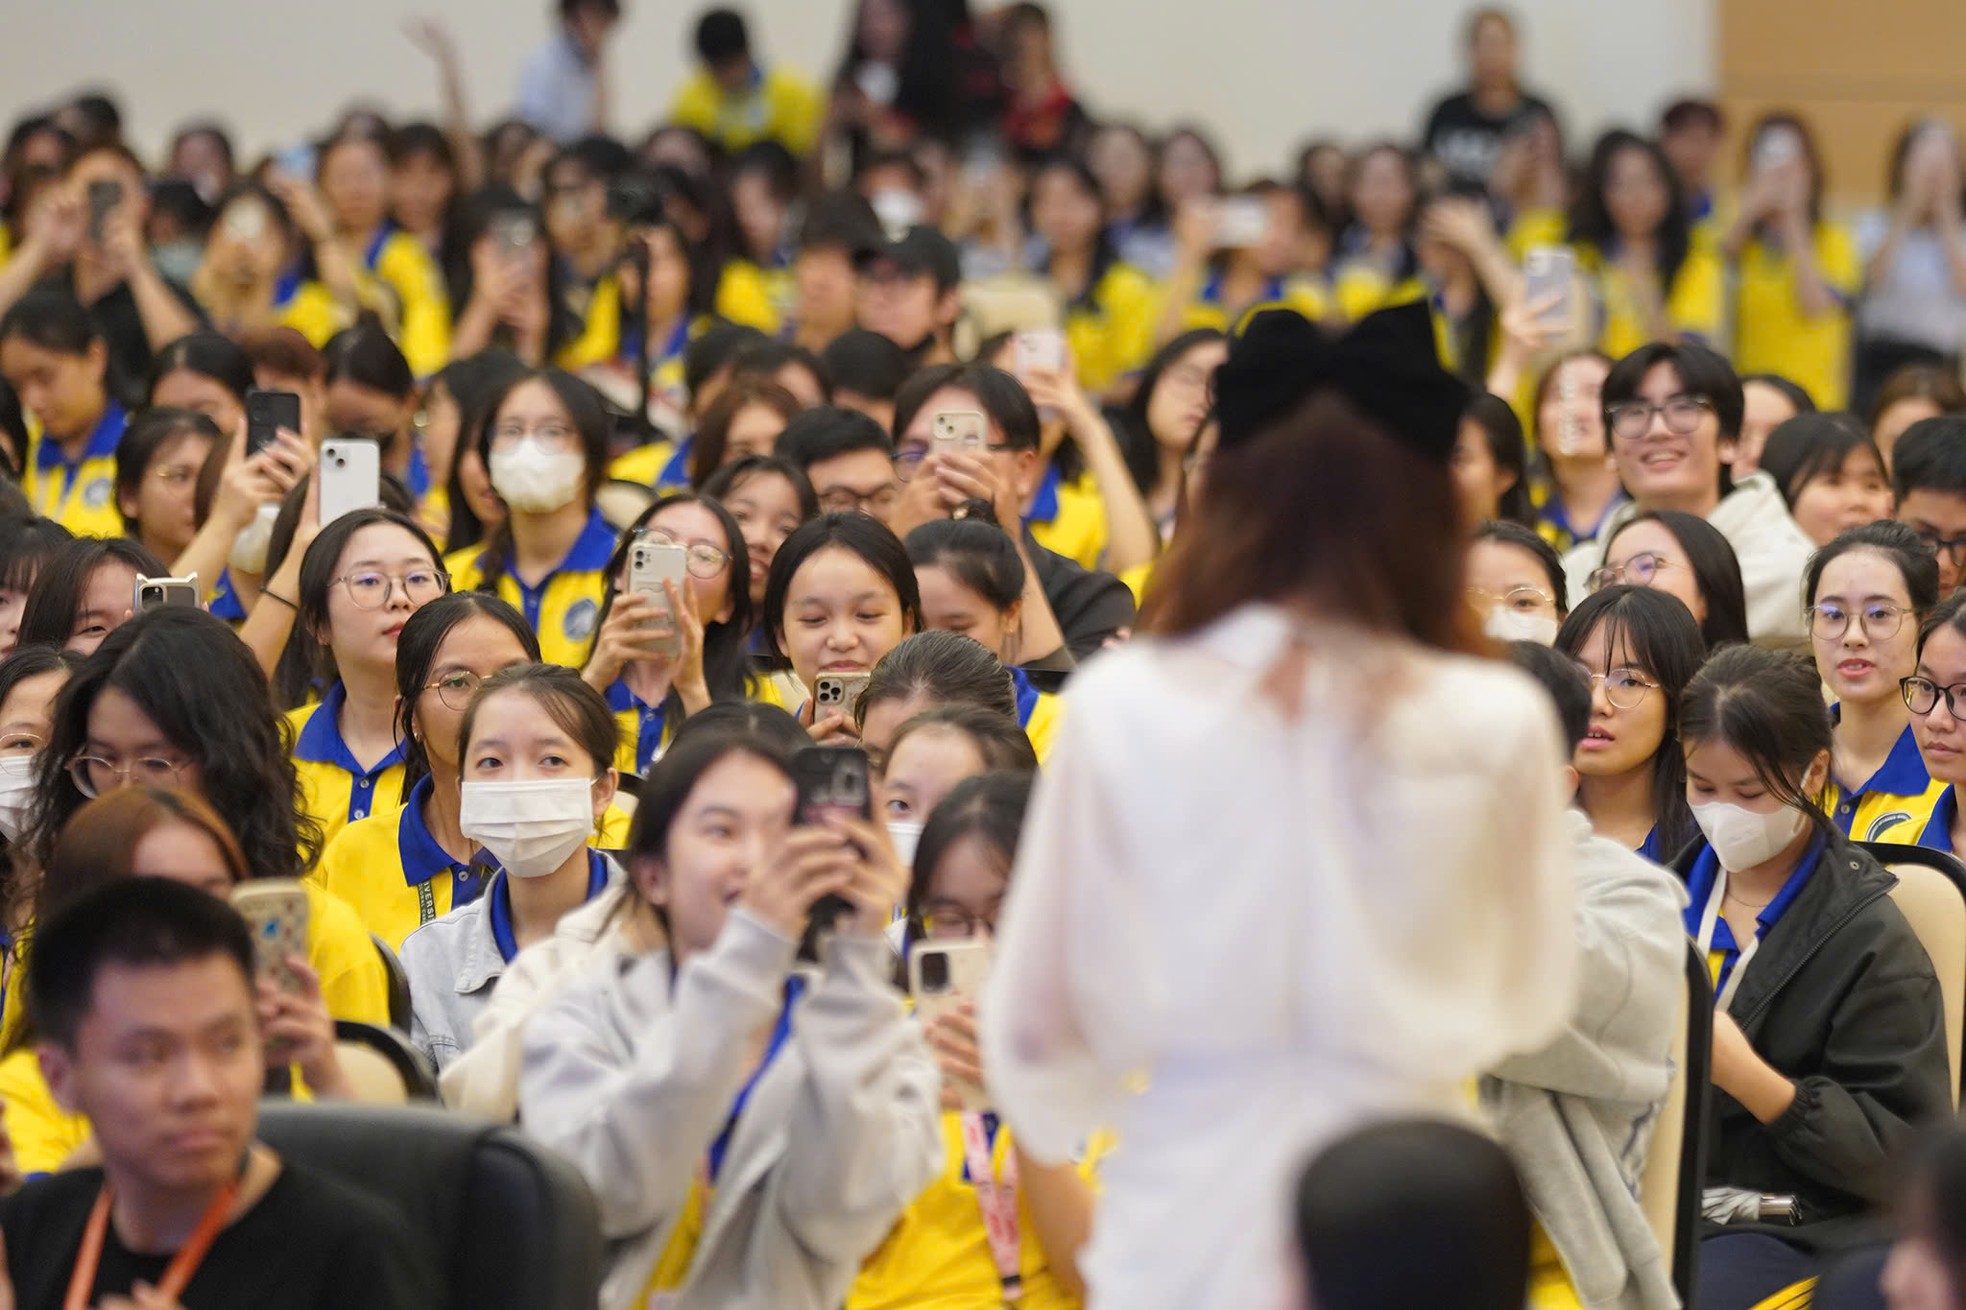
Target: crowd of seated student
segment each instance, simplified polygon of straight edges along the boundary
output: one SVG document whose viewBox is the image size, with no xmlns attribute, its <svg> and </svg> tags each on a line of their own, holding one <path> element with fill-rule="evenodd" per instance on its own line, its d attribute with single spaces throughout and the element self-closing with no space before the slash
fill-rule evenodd
<svg viewBox="0 0 1966 1310">
<path fill-rule="evenodd" d="M 1636 1197 L 1667 1091 L 1687 937 L 1716 990 L 1699 1306 L 1743 1310 L 1823 1273 L 1821 1305 L 1877 1305 L 1889 1160 L 1950 1109 L 1938 979 L 1865 841 L 1966 851 L 1955 789 L 1966 780 L 1966 416 L 1957 322 L 1966 276 L 1958 147 L 1930 123 L 1909 130 L 1891 162 L 1891 211 L 1853 233 L 1829 212 L 1810 126 L 1784 113 L 1754 123 L 1736 192 L 1709 105 L 1675 105 L 1654 137 L 1608 132 L 1567 172 L 1556 112 L 1520 85 L 1514 24 L 1486 10 L 1466 30 L 1473 84 L 1430 116 L 1422 150 L 1313 142 L 1287 180 L 1228 178 L 1206 133 L 1097 122 L 1062 65 L 1046 10 L 863 0 L 828 92 L 762 56 L 734 11 L 699 16 L 695 72 L 639 150 L 610 134 L 616 0 L 560 0 L 561 31 L 526 68 L 518 118 L 474 138 L 449 34 L 416 26 L 445 83 L 442 127 L 351 111 L 307 147 L 245 167 L 221 131 L 189 127 L 149 174 L 99 96 L 22 120 L 0 162 L 0 1118 L 28 1184 L 0 1213 L 18 1304 L 58 1305 L 95 1197 L 111 1197 L 89 1296 L 159 1282 L 188 1309 L 254 1301 L 281 1249 L 289 1285 L 406 1306 L 429 1269 L 354 1199 L 252 1144 L 254 1096 L 350 1097 L 333 1023 L 388 1023 L 391 957 L 410 979 L 405 1035 L 436 1067 L 445 1105 L 507 1121 L 572 1161 L 600 1203 L 607 1305 L 774 1306 L 1242 1305 L 1274 1291 L 1286 1168 L 1363 1117 L 1412 1109 L 1484 1118 L 1504 1155 L 1435 1126 L 1342 1142 L 1302 1184 L 1299 1225 L 1320 1310 L 1413 1301 L 1666 1310 L 1676 1294 Z M 1925 1158 L 1884 1290 L 1965 1284 L 1955 1141 Z M 130 1042 L 211 1066 L 211 1140 L 165 1160 L 161 1108 L 118 1090 Z M 251 881 L 292 878 L 305 892 L 306 949 L 263 978 L 224 899 Z M 911 951 L 989 942 L 1000 963 L 985 999 L 918 1023 L 905 992 Z M 799 806 L 796 752 L 829 743 L 866 752 L 869 814 L 819 819 Z M 1205 1217 L 1182 1169 L 1151 1163 L 1200 1108 L 1235 1175 Z M 366 507 L 323 517 L 323 441 L 373 441 L 382 473 Z M 1464 1266 L 1402 1259 L 1456 1205 L 1486 1205 L 1491 1258 Z M 1347 880 L 1352 841 L 1313 817 L 1354 797 L 1401 928 Z M 1528 299 L 1524 264 L 1553 245 L 1574 252 L 1577 279 L 1557 306 Z M 643 591 L 630 561 L 642 546 L 681 548 L 682 575 Z M 147 607 L 138 579 L 196 575 L 197 605 Z M 188 1292 L 173 1260 L 202 1216 L 217 1233 Z M 255 392 L 292 392 L 298 425 L 265 433 Z M 1305 1100 L 1298 1072 L 1322 1058 L 1353 1072 Z M 1299 923 L 1345 946 L 1304 973 Z M 1394 1258 L 1434 1292 L 1369 1277 Z M 1437 1212 L 1400 1189 L 1429 1167 Z M 1208 976 L 1170 987 L 1172 957 Z"/>
</svg>

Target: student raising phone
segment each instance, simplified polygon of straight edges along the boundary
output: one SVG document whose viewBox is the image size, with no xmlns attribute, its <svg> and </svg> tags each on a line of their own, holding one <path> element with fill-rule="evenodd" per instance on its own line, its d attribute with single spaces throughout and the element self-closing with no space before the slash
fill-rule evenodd
<svg viewBox="0 0 1966 1310">
<path fill-rule="evenodd" d="M 634 887 L 621 949 L 594 963 L 534 1017 L 525 1034 L 519 1108 L 528 1132 L 575 1164 L 595 1192 L 611 1253 L 602 1303 L 620 1306 L 660 1294 L 679 1310 L 726 1305 L 839 1305 L 860 1265 L 935 1171 L 940 1158 L 934 1065 L 889 982 L 893 958 L 882 935 L 906 882 L 883 833 L 872 821 L 835 819 L 823 827 L 795 826 L 797 792 L 781 749 L 752 733 L 692 735 L 661 760 L 645 782 L 628 855 Z M 831 894 L 848 902 L 814 974 L 793 971 L 795 956 L 813 904 Z"/>
</svg>

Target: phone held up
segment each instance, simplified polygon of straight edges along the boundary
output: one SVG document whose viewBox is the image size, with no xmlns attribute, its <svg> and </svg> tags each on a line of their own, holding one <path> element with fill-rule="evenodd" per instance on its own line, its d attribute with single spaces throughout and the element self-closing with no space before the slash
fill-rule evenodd
<svg viewBox="0 0 1966 1310">
<path fill-rule="evenodd" d="M 636 540 L 630 548 L 627 591 L 646 594 L 662 617 L 655 626 L 658 636 L 656 648 L 664 657 L 675 658 L 681 654 L 680 635 L 665 583 L 674 582 L 679 590 L 687 584 L 687 548 L 675 543 L 644 537 Z"/>
<path fill-rule="evenodd" d="M 798 750 L 792 757 L 791 767 L 798 798 L 797 818 L 800 826 L 820 826 L 829 818 L 872 819 L 871 770 L 868 754 L 857 746 L 815 745 Z M 810 945 L 818 936 L 832 931 L 839 916 L 850 912 L 852 907 L 841 895 L 829 894 L 816 901 L 811 909 L 807 940 Z"/>
<path fill-rule="evenodd" d="M 249 458 L 275 442 L 278 431 L 284 429 L 298 434 L 301 430 L 300 401 L 298 393 L 255 389 L 247 393 L 245 402 L 247 421 L 246 453 Z"/>
<path fill-rule="evenodd" d="M 914 942 L 909 956 L 909 982 L 917 1019 L 926 1027 L 945 1014 L 956 1012 L 967 1002 L 975 1002 L 988 977 L 992 956 L 990 944 L 981 940 L 927 941 Z M 992 1108 L 987 1090 L 974 1080 L 957 1078 L 949 1081 L 965 1111 L 984 1111 Z"/>
</svg>

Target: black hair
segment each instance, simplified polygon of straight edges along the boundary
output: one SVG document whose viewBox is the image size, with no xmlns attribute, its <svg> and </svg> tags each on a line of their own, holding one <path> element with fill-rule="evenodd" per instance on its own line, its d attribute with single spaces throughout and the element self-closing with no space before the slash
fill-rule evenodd
<svg viewBox="0 0 1966 1310">
<path fill-rule="evenodd" d="M 416 390 L 415 375 L 402 352 L 378 323 L 363 321 L 334 335 L 322 351 L 326 361 L 326 381 L 330 385 L 337 381 L 347 381 L 392 397 L 400 401 L 409 399 Z"/>
<path fill-rule="evenodd" d="M 206 455 L 223 447 L 226 439 L 212 419 L 198 411 L 173 407 L 157 407 L 143 411 L 128 423 L 115 451 L 115 494 L 117 507 L 130 534 L 140 537 L 143 525 L 124 506 L 124 500 L 138 495 L 152 462 L 166 446 L 187 435 L 202 438 L 209 443 Z M 202 456 L 198 462 L 201 468 L 206 460 Z"/>
<path fill-rule="evenodd" d="M 1606 625 L 1611 668 L 1633 666 L 1656 681 L 1666 709 L 1664 735 L 1653 757 L 1651 779 L 1658 851 L 1675 853 L 1698 833 L 1686 797 L 1686 777 L 1680 725 L 1680 697 L 1706 659 L 1706 647 L 1689 610 L 1673 596 L 1644 587 L 1621 585 L 1602 589 L 1582 601 L 1564 621 L 1552 648 L 1574 659 L 1599 625 Z"/>
<path fill-rule="evenodd" d="M 1566 757 L 1573 754 L 1588 732 L 1592 708 L 1592 683 L 1575 658 L 1535 642 L 1517 641 L 1509 645 L 1509 657 L 1516 667 L 1536 681 L 1550 696 L 1564 735 Z"/>
<path fill-rule="evenodd" d="M 425 121 L 414 121 L 394 127 L 384 141 L 385 154 L 391 166 L 399 166 L 417 155 L 430 157 L 455 177 L 457 170 L 457 158 L 448 136 L 438 125 Z"/>
<path fill-rule="evenodd" d="M 40 755 L 29 848 L 40 865 L 46 868 L 63 827 L 86 800 L 65 767 L 87 744 L 89 714 L 102 691 L 112 687 L 133 702 L 172 746 L 200 769 L 201 794 L 236 836 L 254 877 L 296 877 L 316 864 L 322 844 L 321 830 L 304 809 L 286 729 L 273 710 L 258 661 L 225 623 L 200 609 L 167 605 L 139 615 L 115 629 L 83 663 L 56 703 L 50 742 Z"/>
<path fill-rule="evenodd" d="M 1679 376 L 1681 393 L 1704 398 L 1712 407 L 1718 423 L 1717 443 L 1726 444 L 1738 440 L 1744 417 L 1745 403 L 1740 381 L 1725 357 L 1692 341 L 1647 343 L 1614 363 L 1602 387 L 1601 406 L 1607 441 L 1612 439 L 1612 410 L 1636 397 L 1646 375 L 1659 364 L 1671 365 Z M 1733 488 L 1728 462 L 1720 461 L 1719 490 L 1724 497 Z"/>
<path fill-rule="evenodd" d="M 1082 158 L 1070 155 L 1052 155 L 1031 171 L 1025 206 L 1027 217 L 1040 180 L 1048 173 L 1063 173 L 1096 202 L 1102 215 L 1106 212 L 1107 206 L 1103 185 Z M 1119 253 L 1108 226 L 1102 222 L 1095 231 L 1085 287 L 1065 306 L 1069 309 L 1096 309 L 1095 297 L 1102 280 L 1119 259 Z M 1043 273 L 1050 274 L 1050 262 L 1048 257 Z"/>
<path fill-rule="evenodd" d="M 789 366 L 797 366 L 806 370 L 818 385 L 823 403 L 830 403 L 833 387 L 831 373 L 823 359 L 808 348 L 791 341 L 767 338 L 761 341 L 751 341 L 741 347 L 732 359 L 732 377 L 755 376 L 775 380 L 778 373 Z"/>
<path fill-rule="evenodd" d="M 304 552 L 298 577 L 294 631 L 283 654 L 282 666 L 288 657 L 298 657 L 307 667 L 307 683 L 331 684 L 340 677 L 328 642 L 330 601 L 341 558 L 356 534 L 370 526 L 387 525 L 406 531 L 429 554 L 434 570 L 443 572 L 443 556 L 420 523 L 410 516 L 379 507 L 346 512 L 322 528 Z M 283 708 L 293 708 L 284 699 L 279 702 Z"/>
<path fill-rule="evenodd" d="M 64 546 L 75 539 L 71 532 L 53 519 L 34 517 L 20 518 L 0 517 L 0 588 L 24 593 L 30 592 L 40 573 Z"/>
<path fill-rule="evenodd" d="M 1408 1119 L 1379 1122 L 1340 1138 L 1309 1163 L 1296 1187 L 1295 1236 L 1315 1304 L 1335 1310 L 1385 1310 L 1424 1305 L 1454 1305 L 1459 1310 L 1515 1310 L 1526 1303 L 1533 1218 L 1521 1183 L 1505 1149 L 1488 1136 L 1445 1121 Z"/>
<path fill-rule="evenodd" d="M 753 325 L 733 323 L 715 323 L 693 338 L 685 347 L 683 358 L 684 387 L 693 405 L 710 378 L 735 361 L 740 352 L 751 346 L 769 341 L 769 337 Z"/>
<path fill-rule="evenodd" d="M 1632 525 L 1655 521 L 1665 528 L 1684 552 L 1708 612 L 1700 630 L 1708 651 L 1749 640 L 1744 582 L 1738 557 L 1728 538 L 1704 519 L 1682 511 L 1660 510 L 1637 513 L 1605 538 L 1605 560 L 1617 537 Z"/>
<path fill-rule="evenodd" d="M 1213 328 L 1196 328 L 1176 336 L 1159 347 L 1141 370 L 1135 388 L 1124 406 L 1115 413 L 1114 430 L 1136 485 L 1144 495 L 1153 490 L 1160 476 L 1159 443 L 1152 431 L 1148 415 L 1153 396 L 1165 374 L 1193 350 L 1205 344 L 1228 341 L 1227 333 Z"/>
<path fill-rule="evenodd" d="M 877 243 L 882 236 L 879 221 L 866 197 L 849 188 L 827 192 L 814 199 L 807 208 L 796 238 L 796 248 L 801 251 L 829 249 L 852 255 Z"/>
<path fill-rule="evenodd" d="M 921 696 L 932 705 L 971 704 L 1007 716 L 1015 723 L 1017 715 L 1015 684 L 1010 674 L 996 655 L 968 636 L 931 629 L 914 634 L 896 645 L 876 664 L 856 711 L 856 721 L 863 724 L 870 709 L 886 700 L 905 701 Z"/>
<path fill-rule="evenodd" d="M 975 838 L 986 844 L 1000 863 L 1007 881 L 1013 868 L 1035 780 L 1034 770 L 989 772 L 959 781 L 932 811 L 918 841 L 905 907 L 908 939 L 913 942 L 927 937 L 922 914 L 937 870 L 946 853 L 964 839 Z"/>
<path fill-rule="evenodd" d="M 0 315 L 0 343 L 18 337 L 41 349 L 60 354 L 83 355 L 102 338 L 91 316 L 71 292 L 49 285 L 31 290 Z"/>
<path fill-rule="evenodd" d="M 1677 132 L 1699 124 L 1717 133 L 1722 129 L 1723 121 L 1721 110 L 1712 101 L 1695 98 L 1682 98 L 1669 105 L 1660 116 L 1661 133 Z"/>
<path fill-rule="evenodd" d="M 950 135 L 961 125 L 964 115 L 964 72 L 969 72 L 974 82 L 979 70 L 965 68 L 959 30 L 962 18 L 955 5 L 908 4 L 910 18 L 908 34 L 898 64 L 898 83 L 891 107 L 915 122 L 926 135 Z M 848 27 L 849 41 L 830 83 L 840 90 L 852 84 L 853 76 L 867 56 L 860 40 L 857 3 Z"/>
<path fill-rule="evenodd" d="M 1761 784 L 1784 804 L 1804 814 L 1819 833 L 1832 832 L 1828 817 L 1801 789 L 1806 773 L 1818 756 L 1832 751 L 1833 736 L 1817 670 L 1806 657 L 1739 645 L 1715 653 L 1686 688 L 1681 709 L 1681 740 L 1689 747 L 1704 741 L 1722 741 L 1748 761 Z"/>
<path fill-rule="evenodd" d="M 1892 484 L 1896 501 L 1901 505 L 1912 491 L 1927 490 L 1966 496 L 1966 417 L 1945 415 L 1918 421 L 1907 427 L 1894 448 L 1891 463 Z"/>
<path fill-rule="evenodd" d="M 47 644 L 20 645 L 0 660 L 0 709 L 4 709 L 7 698 L 24 681 L 60 670 L 70 677 L 82 664 L 80 655 Z M 34 889 L 28 877 L 29 872 L 15 856 L 12 843 L 0 836 L 0 915 L 5 922 L 16 923 L 25 917 L 15 911 L 26 908 L 22 903 L 33 899 Z"/>
<path fill-rule="evenodd" d="M 807 410 L 793 418 L 779 435 L 775 448 L 775 456 L 808 474 L 813 464 L 861 450 L 875 450 L 886 456 L 892 456 L 893 444 L 887 432 L 879 423 L 858 411 L 829 406 L 821 406 Z"/>
<path fill-rule="evenodd" d="M 0 378 L 0 464 L 11 478 L 19 478 L 30 436 L 26 417 L 17 392 L 4 378 Z"/>
<path fill-rule="evenodd" d="M 1559 620 L 1566 616 L 1570 610 L 1566 572 L 1561 557 L 1552 545 L 1533 529 L 1513 521 L 1491 520 L 1478 524 L 1472 536 L 1472 541 L 1479 542 L 1485 541 L 1518 548 L 1531 554 L 1541 566 L 1550 585 Z"/>
<path fill-rule="evenodd" d="M 889 338 L 864 328 L 853 328 L 837 337 L 824 348 L 821 359 L 834 388 L 881 401 L 892 401 L 912 370 L 907 353 Z"/>
<path fill-rule="evenodd" d="M 67 106 L 82 117 L 97 140 L 86 148 L 91 150 L 104 148 L 105 144 L 120 140 L 123 124 L 122 112 L 116 101 L 106 90 L 93 88 L 77 93 Z"/>
<path fill-rule="evenodd" d="M 698 56 L 705 64 L 714 66 L 738 58 L 750 58 L 749 36 L 744 18 L 737 11 L 726 8 L 713 8 L 704 12 L 699 19 L 695 32 L 694 47 Z"/>
<path fill-rule="evenodd" d="M 530 662 L 538 663 L 542 658 L 537 635 L 521 613 L 501 598 L 474 591 L 445 594 L 421 606 L 407 620 L 398 639 L 396 677 L 398 698 L 396 732 L 404 760 L 403 794 L 430 771 L 428 757 L 421 740 L 413 729 L 416 705 L 429 686 L 436 657 L 451 631 L 459 624 L 480 616 L 496 620 L 517 639 Z"/>
<path fill-rule="evenodd" d="M 760 625 L 768 640 L 783 654 L 780 638 L 789 591 L 798 571 L 811 556 L 831 547 L 850 551 L 886 580 L 897 596 L 906 633 L 918 633 L 921 628 L 919 593 L 913 567 L 900 540 L 881 522 L 859 512 L 831 512 L 805 523 L 784 542 L 774 559 L 767 582 Z"/>
<path fill-rule="evenodd" d="M 751 408 L 762 407 L 777 415 L 782 424 L 788 424 L 802 412 L 798 398 L 765 372 L 733 373 L 730 382 L 704 410 L 699 417 L 688 459 L 689 482 L 699 488 L 728 461 L 730 432 L 739 416 Z"/>
<path fill-rule="evenodd" d="M 97 979 L 110 966 L 150 968 L 187 964 L 218 957 L 238 966 L 243 996 L 250 1004 L 254 975 L 253 942 L 246 923 L 230 905 L 210 894 L 171 879 L 140 877 L 114 880 L 90 892 L 36 926 L 33 949 L 26 967 L 27 1020 L 41 1038 L 73 1052 L 83 1022 L 92 1012 Z"/>
<path fill-rule="evenodd" d="M 1869 451 L 1882 477 L 1885 463 L 1870 434 L 1846 413 L 1802 412 L 1771 429 L 1759 460 L 1761 470 L 1770 474 L 1791 510 L 1802 491 L 1818 476 L 1839 474 L 1851 452 L 1861 449 Z"/>
<path fill-rule="evenodd" d="M 1691 227 L 1681 183 L 1658 145 L 1627 130 L 1617 129 L 1601 135 L 1593 149 L 1569 220 L 1567 242 L 1587 242 L 1608 259 L 1614 254 L 1619 237 L 1605 201 L 1612 161 L 1622 152 L 1635 149 L 1646 156 L 1669 200 L 1656 234 L 1660 280 L 1668 295 L 1692 248 Z M 1732 429 L 1738 432 L 1738 420 Z"/>
<path fill-rule="evenodd" d="M 216 381 L 243 404 L 248 392 L 257 387 L 252 361 L 232 339 L 214 331 L 199 330 L 179 338 L 164 347 L 153 359 L 145 390 L 146 399 L 153 399 L 158 385 L 169 374 L 180 371 L 188 372 Z"/>
<path fill-rule="evenodd" d="M 618 19 L 621 11 L 619 0 L 557 0 L 557 11 L 563 21 L 569 20 L 576 14 L 584 10 L 596 11 L 611 19 Z"/>
<path fill-rule="evenodd" d="M 1531 503 L 1528 484 L 1528 453 L 1521 423 L 1509 402 L 1486 391 L 1477 391 L 1471 397 L 1463 413 L 1464 421 L 1474 423 L 1482 432 L 1491 460 L 1498 470 L 1514 474 L 1514 480 L 1498 499 L 1497 518 L 1527 526 L 1535 521 L 1535 511 Z"/>
<path fill-rule="evenodd" d="M 930 520 L 910 532 L 905 542 L 910 559 L 918 569 L 931 566 L 944 568 L 963 586 L 978 595 L 1001 614 L 1021 601 L 1027 572 L 1014 542 L 995 522 L 974 518 Z"/>
<path fill-rule="evenodd" d="M 511 666 L 486 679 L 472 698 L 459 727 L 458 754 L 462 764 L 483 705 L 495 695 L 514 690 L 533 701 L 594 760 L 597 778 L 613 769 L 620 736 L 619 724 L 604 698 L 573 669 L 557 664 L 535 662 Z"/>
<path fill-rule="evenodd" d="M 1939 568 L 1935 549 L 1908 526 L 1890 519 L 1848 529 L 1812 555 L 1806 567 L 1803 590 L 1804 606 L 1814 606 L 1824 570 L 1837 558 L 1856 550 L 1872 550 L 1884 556 L 1899 570 L 1912 609 L 1920 616 L 1933 608 L 1940 599 Z"/>
<path fill-rule="evenodd" d="M 963 734 L 977 751 L 987 772 L 1010 772 L 1031 775 L 1037 773 L 1039 764 L 1028 734 L 1015 717 L 1003 714 L 1000 710 L 975 704 L 958 702 L 932 706 L 911 717 L 898 728 L 889 746 L 889 761 L 905 739 L 923 730 L 944 729 Z"/>
<path fill-rule="evenodd" d="M 893 432 L 904 435 L 921 409 L 936 392 L 946 388 L 964 391 L 976 398 L 979 407 L 1003 434 L 1005 447 L 1012 450 L 1040 450 L 1041 426 L 1037 411 L 1027 391 L 1010 373 L 984 364 L 952 364 L 922 369 L 911 377 L 896 396 Z"/>
<path fill-rule="evenodd" d="M 595 627 L 594 643 L 619 594 L 615 580 L 626 568 L 630 550 L 652 520 L 665 509 L 680 505 L 699 505 L 716 519 L 723 542 L 720 547 L 727 555 L 729 619 L 719 620 L 709 614 L 703 617 L 702 660 L 705 682 L 713 702 L 746 699 L 754 690 L 747 640 L 753 621 L 748 575 L 748 554 L 741 528 L 724 505 L 704 492 L 680 491 L 660 496 L 631 523 L 618 542 L 603 572 L 608 584 Z M 679 693 L 672 687 L 665 701 L 672 722 L 681 722 L 684 714 Z"/>
<path fill-rule="evenodd" d="M 810 481 L 798 465 L 774 455 L 747 455 L 723 465 L 706 480 L 701 490 L 704 496 L 721 503 L 736 492 L 741 485 L 755 476 L 775 475 L 787 481 L 792 487 L 799 506 L 801 522 L 815 518 L 819 512 L 818 502 Z"/>
<path fill-rule="evenodd" d="M 1759 372 L 1743 375 L 1739 378 L 1744 390 L 1748 384 L 1759 384 L 1777 391 L 1792 405 L 1798 415 L 1816 413 L 1819 408 L 1811 395 L 1802 385 L 1783 375 L 1771 372 Z"/>
<path fill-rule="evenodd" d="M 1966 1127 L 1951 1117 L 1923 1126 L 1898 1154 L 1900 1178 L 1896 1208 L 1898 1230 L 1908 1237 L 1929 1240 L 1953 1290 L 1966 1287 Z"/>
<path fill-rule="evenodd" d="M 671 753 L 685 742 L 712 735 L 743 735 L 760 736 L 772 742 L 787 756 L 811 744 L 810 735 L 793 715 L 779 706 L 746 700 L 717 702 L 691 716 L 678 726 L 669 746 Z"/>
<path fill-rule="evenodd" d="M 146 577 L 166 576 L 168 567 L 140 544 L 128 538 L 81 537 L 63 544 L 45 564 L 28 593 L 21 617 L 18 639 L 20 644 L 44 643 L 65 647 L 74 634 L 74 624 L 93 573 L 104 564 L 123 563 Z"/>
<path fill-rule="evenodd" d="M 496 222 L 511 214 L 532 218 L 535 231 L 543 230 L 538 208 L 511 187 L 493 183 L 452 201 L 454 220 L 449 222 L 443 269 L 449 301 L 461 313 L 476 293 L 476 273 L 471 252 L 491 230 Z M 543 278 L 533 292 L 545 306 L 544 358 L 554 359 L 568 343 L 578 337 L 584 325 L 568 303 L 566 268 L 560 259 L 548 257 Z M 507 324 L 500 322 L 491 334 L 499 349 L 507 350 L 516 344 L 516 336 Z"/>
<path fill-rule="evenodd" d="M 207 119 L 184 124 L 173 134 L 167 156 L 174 156 L 184 143 L 194 138 L 203 137 L 209 139 L 216 145 L 228 168 L 233 167 L 236 156 L 235 146 L 227 129 L 218 121 Z"/>
<path fill-rule="evenodd" d="M 486 401 L 481 421 L 472 433 L 459 435 L 462 442 L 468 434 L 489 476 L 492 465 L 491 448 L 500 411 L 516 389 L 534 381 L 544 382 L 555 394 L 579 435 L 586 466 L 582 495 L 590 507 L 600 485 L 606 480 L 613 430 L 607 410 L 594 387 L 562 369 L 548 368 L 529 370 L 514 377 Z M 478 559 L 481 576 L 476 589 L 495 594 L 505 574 L 506 558 L 514 546 L 510 515 L 491 532 Z"/>
<path fill-rule="evenodd" d="M 450 395 L 458 412 L 458 425 L 448 485 L 449 524 L 445 540 L 445 551 L 456 551 L 480 543 L 485 531 L 470 503 L 459 472 L 457 455 L 475 441 L 476 432 L 486 422 L 490 404 L 515 380 L 528 372 L 528 366 L 511 352 L 493 348 L 450 362 L 433 377 L 430 387 L 443 386 Z"/>
</svg>

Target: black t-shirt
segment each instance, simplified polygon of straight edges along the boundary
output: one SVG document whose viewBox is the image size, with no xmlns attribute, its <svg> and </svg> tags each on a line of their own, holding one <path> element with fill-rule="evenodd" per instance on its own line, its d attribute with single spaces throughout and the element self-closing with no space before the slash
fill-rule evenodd
<svg viewBox="0 0 1966 1310">
<path fill-rule="evenodd" d="M 104 340 L 109 362 L 109 381 L 111 392 L 129 408 L 141 407 L 154 352 L 132 289 L 124 282 L 85 307 Z M 164 285 L 200 325 L 208 322 L 204 311 L 186 289 L 165 278 Z M 47 278 L 44 284 L 75 294 L 73 270 L 70 266 Z"/>
<path fill-rule="evenodd" d="M 1041 547 L 1026 527 L 1023 540 L 1072 657 L 1083 660 L 1103 647 L 1108 640 L 1132 625 L 1136 612 L 1132 594 L 1125 584 L 1111 574 L 1086 570 L 1075 561 Z"/>
<path fill-rule="evenodd" d="M 179 1299 L 185 1310 L 418 1310 L 434 1303 L 431 1272 L 411 1252 L 400 1233 L 405 1223 L 383 1204 L 334 1181 L 285 1165 L 270 1189 L 244 1216 L 220 1233 Z M 61 1310 L 90 1213 L 104 1181 L 99 1168 L 50 1175 L 31 1182 L 6 1202 L 0 1221 L 19 1310 Z M 171 1257 L 133 1254 L 120 1245 L 113 1222 L 108 1227 L 90 1305 L 111 1294 L 128 1295 L 138 1279 L 155 1285 L 163 1276 Z"/>
<path fill-rule="evenodd" d="M 1485 186 L 1508 131 L 1534 117 L 1554 115 L 1547 103 L 1534 96 L 1523 93 L 1514 111 L 1495 117 L 1479 109 L 1471 93 L 1463 92 L 1439 102 L 1430 115 L 1422 138 L 1427 151 L 1441 161 L 1455 183 Z"/>
</svg>

